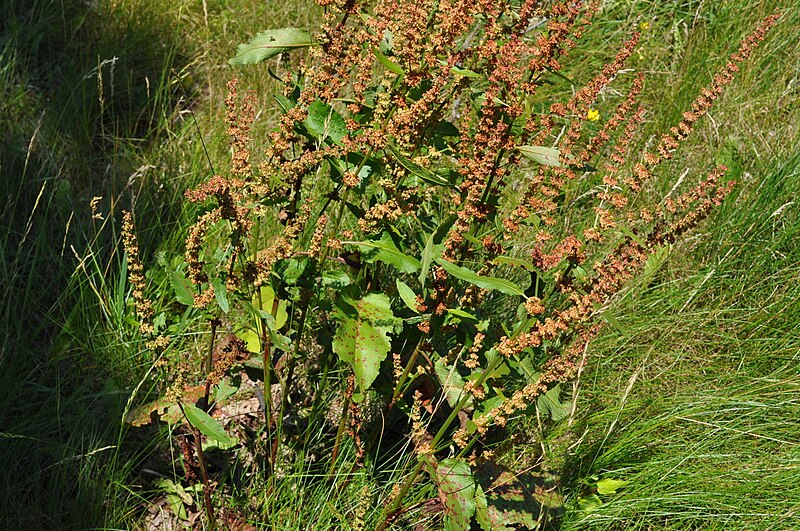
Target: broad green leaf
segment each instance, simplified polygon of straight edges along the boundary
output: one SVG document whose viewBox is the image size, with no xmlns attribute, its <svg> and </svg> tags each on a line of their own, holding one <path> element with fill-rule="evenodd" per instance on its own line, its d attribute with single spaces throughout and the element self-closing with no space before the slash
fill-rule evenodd
<svg viewBox="0 0 800 531">
<path fill-rule="evenodd" d="M 623 480 L 617 480 L 608 478 L 597 481 L 596 485 L 598 493 L 602 495 L 608 495 L 615 494 L 617 490 L 623 487 L 630 482 Z"/>
<path fill-rule="evenodd" d="M 461 375 L 453 368 L 447 366 L 441 357 L 434 364 L 434 370 L 450 407 L 455 407 L 462 397 L 464 388 L 464 381 Z M 467 407 L 472 407 L 473 401 L 471 396 L 467 403 Z"/>
<path fill-rule="evenodd" d="M 225 282 L 219 278 L 215 278 L 212 283 L 213 288 L 216 300 L 220 308 L 223 312 L 227 314 L 229 310 L 229 304 L 227 296 L 227 288 Z"/>
<path fill-rule="evenodd" d="M 558 478 L 551 474 L 532 475 L 528 473 L 515 471 L 499 465 L 492 461 L 487 461 L 475 472 L 475 476 L 483 493 L 483 501 L 476 489 L 476 498 L 477 506 L 476 518 L 481 528 L 486 531 L 510 531 L 518 529 L 541 529 L 543 515 L 563 513 L 563 500 L 557 490 Z"/>
<path fill-rule="evenodd" d="M 235 445 L 238 441 L 227 434 L 220 423 L 202 410 L 191 404 L 184 404 L 183 410 L 189 423 L 210 439 L 224 445 Z"/>
<path fill-rule="evenodd" d="M 234 395 L 239 388 L 239 384 L 231 385 L 230 380 L 226 378 L 221 380 L 216 389 L 213 400 L 217 403 L 221 402 Z"/>
<path fill-rule="evenodd" d="M 274 30 L 268 30 L 255 35 L 248 43 L 238 45 L 236 49 L 236 55 L 229 60 L 229 64 L 234 65 L 256 64 L 288 51 L 308 47 L 314 44 L 312 37 L 306 30 L 295 28 L 283 28 Z"/>
<path fill-rule="evenodd" d="M 549 414 L 552 420 L 557 422 L 568 416 L 572 405 L 568 402 L 561 402 L 560 398 L 561 390 L 561 384 L 558 384 L 537 398 L 537 406 L 541 412 L 545 415 Z"/>
<path fill-rule="evenodd" d="M 384 232 L 378 240 L 355 242 L 342 242 L 356 245 L 362 248 L 362 259 L 368 263 L 372 263 L 376 261 L 380 261 L 391 265 L 403 273 L 412 273 L 420 269 L 420 262 L 416 258 L 403 253 L 399 250 L 388 233 Z"/>
<path fill-rule="evenodd" d="M 581 512 L 587 513 L 591 513 L 602 505 L 602 501 L 597 494 L 592 494 L 585 497 L 578 497 L 578 507 Z"/>
<path fill-rule="evenodd" d="M 646 248 L 647 244 L 642 238 L 634 233 L 631 229 L 624 225 L 618 225 L 617 228 L 627 237 L 639 245 Z"/>
<path fill-rule="evenodd" d="M 516 148 L 526 157 L 540 164 L 555 167 L 565 167 L 560 161 L 560 151 L 555 148 L 551 148 L 540 146 L 523 145 Z"/>
<path fill-rule="evenodd" d="M 273 98 L 276 100 L 285 113 L 296 106 L 296 103 L 292 101 L 286 97 L 281 94 L 277 93 L 278 94 L 273 94 Z"/>
<path fill-rule="evenodd" d="M 259 293 L 255 294 L 252 301 L 253 307 L 259 310 L 263 310 L 267 314 L 271 316 L 275 303 L 276 295 L 271 285 L 262 285 L 259 290 Z M 279 298 L 276 313 L 274 317 L 274 329 L 279 330 L 285 325 L 288 319 L 287 302 Z M 264 317 L 268 319 L 265 315 Z"/>
<path fill-rule="evenodd" d="M 333 350 L 342 360 L 353 366 L 357 385 L 362 393 L 370 387 L 378 375 L 381 363 L 385 360 L 391 348 L 391 342 L 389 336 L 397 321 L 392 312 L 389 297 L 383 294 L 372 293 L 347 305 L 353 307 L 345 311 L 338 306 L 335 315 L 340 324 L 333 339 Z"/>
<path fill-rule="evenodd" d="M 459 279 L 477 286 L 484 289 L 499 291 L 510 295 L 525 296 L 524 290 L 512 282 L 499 278 L 479 275 L 469 269 L 454 264 L 442 258 L 438 258 L 434 261 L 443 268 L 449 274 Z"/>
<path fill-rule="evenodd" d="M 444 504 L 444 519 L 445 529 L 449 531 L 464 531 L 469 530 L 471 520 L 476 510 L 475 495 L 476 483 L 469 466 L 465 460 L 454 458 L 442 459 L 436 467 L 436 481 L 440 498 Z"/>
<path fill-rule="evenodd" d="M 419 313 L 416 302 L 416 295 L 412 289 L 406 284 L 398 278 L 396 281 L 396 286 L 398 290 L 398 294 L 407 307 L 416 313 Z"/>
<path fill-rule="evenodd" d="M 303 123 L 311 134 L 320 141 L 330 138 L 334 143 L 339 144 L 346 135 L 347 131 L 345 120 L 333 107 L 319 100 L 315 100 L 308 108 L 308 115 Z"/>
<path fill-rule="evenodd" d="M 644 286 L 648 286 L 653 280 L 658 271 L 660 270 L 667 261 L 674 245 L 670 244 L 667 244 L 658 247 L 652 252 L 645 262 L 642 272 L 640 276 L 639 285 Z"/>
<path fill-rule="evenodd" d="M 182 272 L 173 270 L 169 272 L 170 274 L 170 279 L 175 295 L 177 301 L 187 306 L 192 306 L 194 303 L 194 290 L 192 285 L 186 278 Z"/>
<path fill-rule="evenodd" d="M 262 353 L 261 340 L 258 334 L 253 329 L 247 329 L 235 334 L 245 342 L 247 350 L 252 353 L 260 354 Z"/>
</svg>

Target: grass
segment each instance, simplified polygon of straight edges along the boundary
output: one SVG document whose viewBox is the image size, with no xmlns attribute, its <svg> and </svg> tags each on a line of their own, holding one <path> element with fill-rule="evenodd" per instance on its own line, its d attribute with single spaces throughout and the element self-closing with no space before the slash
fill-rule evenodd
<svg viewBox="0 0 800 531">
<path fill-rule="evenodd" d="M 595 344 L 595 360 L 583 383 L 578 410 L 586 412 L 576 432 L 584 434 L 567 459 L 573 474 L 568 528 L 583 529 L 693 528 L 791 529 L 800 524 L 800 489 L 793 480 L 800 466 L 800 380 L 797 331 L 800 326 L 798 295 L 800 208 L 787 202 L 785 190 L 800 182 L 800 156 L 774 167 L 756 189 L 742 193 L 716 216 L 714 233 L 690 255 L 710 262 L 691 275 L 676 278 L 666 270 L 649 290 L 619 310 L 628 337 L 609 337 Z M 591 501 L 595 478 L 610 478 L 628 481 L 616 496 L 608 496 L 601 505 L 585 512 L 580 509 Z"/>
<path fill-rule="evenodd" d="M 181 192 L 211 174 L 199 134 L 218 173 L 228 165 L 222 106 L 232 45 L 267 27 L 313 27 L 314 12 L 302 2 L 179 1 L 157 5 L 139 0 L 87 2 L 39 0 L 24 3 L 2 0 L 0 30 L 0 123 L 6 124 L 0 149 L 1 231 L 0 281 L 0 445 L 6 476 L 0 498 L 0 527 L 34 529 L 135 528 L 141 521 L 145 481 L 138 472 L 162 439 L 130 436 L 120 422 L 127 400 L 153 363 L 134 336 L 122 257 L 116 250 L 119 211 L 134 205 L 146 259 L 153 267 L 158 250 L 179 255 L 180 237 L 192 213 L 181 205 Z M 591 362 L 580 383 L 578 414 L 569 432 L 558 426 L 548 443 L 550 463 L 561 473 L 567 510 L 560 523 L 566 529 L 791 529 L 800 527 L 800 470 L 800 376 L 798 369 L 800 207 L 792 196 L 800 185 L 797 126 L 799 45 L 795 33 L 800 17 L 788 2 L 608 1 L 589 35 L 586 53 L 576 52 L 575 80 L 588 79 L 631 28 L 648 22 L 637 67 L 649 71 L 645 105 L 651 110 L 643 139 L 673 123 L 740 37 L 776 6 L 787 13 L 686 148 L 680 165 L 704 170 L 713 162 L 725 162 L 741 184 L 738 191 L 689 243 L 678 247 L 645 286 L 639 285 L 614 308 L 625 334 L 609 331 L 592 346 Z M 285 529 L 306 528 L 299 515 L 317 518 L 319 528 L 346 526 L 362 509 L 368 523 L 376 508 L 364 507 L 363 486 L 355 479 L 337 507 L 326 505 L 327 489 L 310 491 L 307 498 L 282 495 L 280 501 L 266 500 Z M 276 108 L 265 66 L 237 71 L 242 86 L 256 91 L 266 129 Z M 596 495 L 597 480 L 608 478 L 628 481 L 616 494 Z M 679 173 L 678 166 L 666 167 L 652 194 L 670 189 Z M 237 494 L 243 510 L 260 485 L 255 480 Z M 104 219 L 92 219 L 89 201 L 102 195 L 98 208 Z M 192 323 L 170 323 L 185 334 L 191 333 Z"/>
</svg>

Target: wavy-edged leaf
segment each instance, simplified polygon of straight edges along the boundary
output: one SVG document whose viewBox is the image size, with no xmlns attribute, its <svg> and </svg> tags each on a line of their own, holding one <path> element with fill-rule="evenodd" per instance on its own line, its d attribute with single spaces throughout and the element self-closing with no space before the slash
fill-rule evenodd
<svg viewBox="0 0 800 531">
<path fill-rule="evenodd" d="M 380 63 L 389 71 L 401 76 L 405 74 L 405 72 L 401 66 L 394 62 L 390 59 L 377 47 L 373 47 L 373 52 Z"/>
<path fill-rule="evenodd" d="M 227 296 L 227 288 L 225 282 L 219 278 L 215 278 L 212 283 L 213 289 L 217 303 L 219 307 L 223 312 L 227 314 L 229 310 L 229 304 Z"/>
<path fill-rule="evenodd" d="M 363 393 L 370 387 L 378 375 L 381 363 L 386 359 L 391 348 L 390 334 L 398 319 L 393 315 L 389 298 L 385 294 L 371 293 L 356 301 L 343 302 L 338 305 L 335 315 L 340 324 L 333 339 L 333 350 L 343 361 L 352 365 L 359 390 Z M 344 309 L 340 304 L 345 304 Z"/>
<path fill-rule="evenodd" d="M 281 28 L 283 29 L 268 30 L 260 33 L 253 37 L 248 43 L 238 45 L 236 49 L 236 55 L 227 62 L 232 65 L 256 64 L 265 61 L 282 53 L 296 49 L 309 47 L 314 44 L 311 34 L 305 30 L 297 28 Z"/>
<path fill-rule="evenodd" d="M 562 385 L 558 384 L 537 398 L 537 406 L 544 415 L 550 415 L 551 420 L 556 422 L 568 417 L 572 405 L 568 402 L 562 402 L 560 398 Z"/>
<path fill-rule="evenodd" d="M 534 265 L 529 261 L 515 258 L 507 256 L 498 256 L 493 259 L 494 264 L 507 264 L 516 267 L 520 267 L 525 269 L 530 272 L 535 270 Z"/>
<path fill-rule="evenodd" d="M 607 495 L 616 494 L 617 490 L 627 485 L 629 482 L 625 480 L 619 480 L 609 478 L 598 480 L 596 484 L 598 494 Z"/>
<path fill-rule="evenodd" d="M 441 357 L 434 364 L 434 371 L 438 379 L 448 403 L 451 407 L 455 407 L 463 396 L 464 388 L 464 381 L 462 377 L 455 368 L 447 366 Z M 466 404 L 467 407 L 473 407 L 473 398 L 470 396 Z"/>
<path fill-rule="evenodd" d="M 424 290 L 430 266 L 435 258 L 439 257 L 444 247 L 443 241 L 457 217 L 455 214 L 450 216 L 439 225 L 435 231 L 426 237 L 425 243 L 425 247 L 422 254 L 421 269 L 419 280 Z"/>
<path fill-rule="evenodd" d="M 470 522 L 476 510 L 475 496 L 476 482 L 469 465 L 464 459 L 448 458 L 440 461 L 436 467 L 436 481 L 440 497 L 444 504 L 444 517 L 445 529 L 449 531 L 465 531 L 470 529 Z"/>
<path fill-rule="evenodd" d="M 436 258 L 435 262 L 443 268 L 449 274 L 459 279 L 479 287 L 483 289 L 499 291 L 510 295 L 525 296 L 524 291 L 518 286 L 512 282 L 495 277 L 483 276 L 479 275 L 467 268 L 461 267 L 441 258 Z"/>
</svg>

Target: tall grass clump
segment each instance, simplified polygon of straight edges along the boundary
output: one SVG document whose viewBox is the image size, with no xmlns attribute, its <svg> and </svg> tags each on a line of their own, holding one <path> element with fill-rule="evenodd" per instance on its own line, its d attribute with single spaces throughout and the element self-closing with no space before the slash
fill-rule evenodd
<svg viewBox="0 0 800 531">
<path fill-rule="evenodd" d="M 552 478 L 527 474 L 503 462 L 504 453 L 521 439 L 531 422 L 546 425 L 570 414 L 560 390 L 591 362 L 589 345 L 606 323 L 617 325 L 608 305 L 664 249 L 701 223 L 734 187 L 724 166 L 693 168 L 664 195 L 653 199 L 653 182 L 780 16 L 770 14 L 749 34 L 673 125 L 641 153 L 632 149 L 646 112 L 637 102 L 646 80 L 625 68 L 641 36 L 635 32 L 616 43 L 617 54 L 576 92 L 561 90 L 563 66 L 597 11 L 599 2 L 395 1 L 318 1 L 326 9 L 320 34 L 294 28 L 265 31 L 237 48 L 232 65 L 250 65 L 306 48 L 307 56 L 257 68 L 283 82 L 283 91 L 273 96 L 282 109 L 279 125 L 264 139 L 253 138 L 255 100 L 232 79 L 227 100 L 231 167 L 185 194 L 199 213 L 186 235 L 185 249 L 160 256 L 160 291 L 150 287 L 140 259 L 133 214 L 126 214 L 123 232 L 140 344 L 154 356 L 149 383 L 163 393 L 156 401 L 139 404 L 134 393 L 127 419 L 138 427 L 159 419 L 172 424 L 184 482 L 161 481 L 179 514 L 196 492 L 210 528 L 245 518 L 266 526 L 289 529 L 312 517 L 358 528 L 442 524 L 451 529 L 544 526 L 560 510 Z M 207 323 L 194 343 L 174 331 L 198 318 Z"/>
</svg>

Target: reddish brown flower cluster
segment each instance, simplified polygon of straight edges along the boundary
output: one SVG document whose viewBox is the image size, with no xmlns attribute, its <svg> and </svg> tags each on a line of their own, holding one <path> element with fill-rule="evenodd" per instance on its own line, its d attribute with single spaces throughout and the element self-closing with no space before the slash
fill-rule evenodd
<svg viewBox="0 0 800 531">
<path fill-rule="evenodd" d="M 144 294 L 146 286 L 144 270 L 139 257 L 139 249 L 131 212 L 127 211 L 123 215 L 122 235 L 123 239 L 123 247 L 126 253 L 128 280 L 132 288 L 136 314 L 140 322 L 140 330 L 142 334 L 149 335 L 155 331 L 151 321 L 154 312 L 151 301 Z"/>
<path fill-rule="evenodd" d="M 679 124 L 671 128 L 669 132 L 662 135 L 661 140 L 654 153 L 649 153 L 645 156 L 643 164 L 637 165 L 634 174 L 625 182 L 634 190 L 638 190 L 643 182 L 651 177 L 653 168 L 663 161 L 671 159 L 674 152 L 693 130 L 695 122 L 707 113 L 715 101 L 723 92 L 726 85 L 730 84 L 741 63 L 748 59 L 753 51 L 764 38 L 766 34 L 781 16 L 777 13 L 766 17 L 756 29 L 741 42 L 738 52 L 732 54 L 726 64 L 714 77 L 710 85 L 702 90 L 700 95 L 693 102 L 690 110 L 683 113 L 683 118 Z"/>
</svg>

